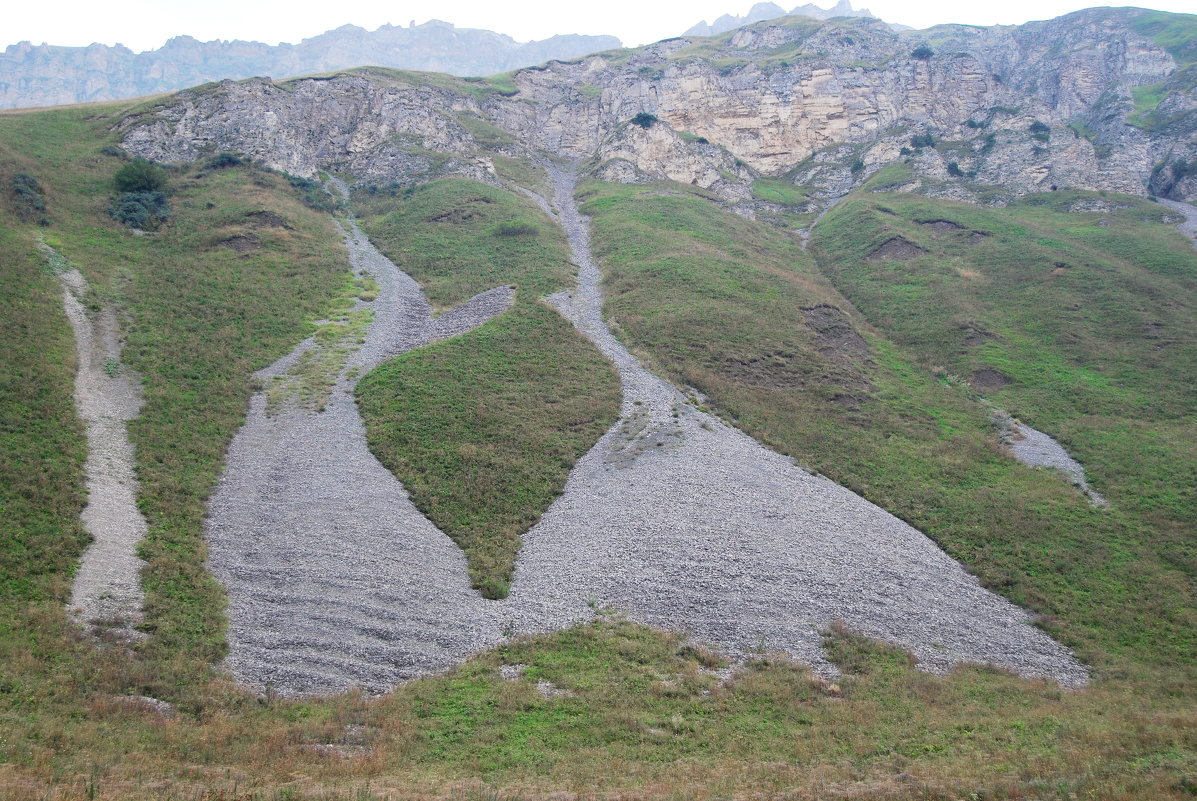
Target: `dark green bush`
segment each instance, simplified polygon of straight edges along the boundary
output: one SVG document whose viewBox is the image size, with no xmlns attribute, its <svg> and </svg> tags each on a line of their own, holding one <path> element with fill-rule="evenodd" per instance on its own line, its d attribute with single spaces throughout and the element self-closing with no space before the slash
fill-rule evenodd
<svg viewBox="0 0 1197 801">
<path fill-rule="evenodd" d="M 929 133 L 917 134 L 912 138 L 911 143 L 914 148 L 930 147 L 934 147 L 935 143 L 933 136 Z"/>
<path fill-rule="evenodd" d="M 932 49 L 925 45 L 921 45 L 911 52 L 911 56 L 916 59 L 923 60 L 929 60 L 933 55 Z"/>
<path fill-rule="evenodd" d="M 168 198 L 164 192 L 158 191 L 148 192 L 124 192 L 112 201 L 108 209 L 110 216 L 125 225 L 142 230 L 153 230 L 170 219 L 171 212 Z"/>
<path fill-rule="evenodd" d="M 644 112 L 640 112 L 632 118 L 631 123 L 646 129 L 650 128 L 659 119 L 654 115 Z"/>
<path fill-rule="evenodd" d="M 48 224 L 44 191 L 39 182 L 33 176 L 23 173 L 15 173 L 10 177 L 9 187 L 13 210 L 18 218 L 25 222 L 35 222 L 43 225 Z"/>
<path fill-rule="evenodd" d="M 137 158 L 118 169 L 114 181 L 117 191 L 121 193 L 144 193 L 165 192 L 168 185 L 168 177 L 166 171 L 160 166 L 142 158 Z"/>
<path fill-rule="evenodd" d="M 861 172 L 864 168 L 864 162 L 858 159 L 851 165 L 850 170 L 853 174 Z"/>
<path fill-rule="evenodd" d="M 323 185 L 318 180 L 290 175 L 286 175 L 288 182 L 300 192 L 302 200 L 309 207 L 320 211 L 335 212 L 341 207 L 339 201 L 323 189 Z"/>
<path fill-rule="evenodd" d="M 215 155 L 208 160 L 206 164 L 207 168 L 212 169 L 222 169 L 240 166 L 251 163 L 251 160 L 245 158 L 235 153 L 225 151 Z"/>
<path fill-rule="evenodd" d="M 1042 142 L 1047 142 L 1050 138 L 1050 127 L 1040 121 L 1036 120 L 1028 127 L 1032 134 L 1032 138 Z"/>
<path fill-rule="evenodd" d="M 956 161 L 952 161 L 947 166 L 947 170 L 948 174 L 954 177 L 963 177 L 965 174 Z"/>
</svg>

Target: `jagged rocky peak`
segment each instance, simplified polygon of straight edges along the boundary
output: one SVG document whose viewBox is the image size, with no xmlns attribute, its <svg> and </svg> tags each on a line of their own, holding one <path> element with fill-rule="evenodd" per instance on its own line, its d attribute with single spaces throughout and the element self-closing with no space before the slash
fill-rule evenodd
<svg viewBox="0 0 1197 801">
<path fill-rule="evenodd" d="M 754 176 L 781 177 L 807 187 L 806 196 L 828 200 L 861 185 L 889 165 L 884 186 L 991 204 L 1054 188 L 1102 189 L 1187 199 L 1197 194 L 1197 17 L 1126 9 L 1096 9 L 1041 23 L 989 28 L 949 26 L 899 34 L 875 18 L 838 18 L 821 22 L 803 16 L 760 21 L 714 38 L 679 37 L 637 49 L 613 51 L 521 70 L 501 79 L 453 80 L 362 70 L 330 80 L 296 80 L 281 88 L 267 80 L 232 83 L 182 94 L 124 123 L 126 149 L 168 163 L 192 160 L 208 152 L 233 149 L 300 176 L 331 168 L 368 180 L 412 183 L 452 173 L 495 181 L 492 158 L 544 155 L 590 160 L 596 173 L 614 181 L 671 180 L 701 185 L 732 204 L 745 196 Z"/>
<path fill-rule="evenodd" d="M 763 2 L 755 4 L 745 16 L 723 15 L 710 24 L 703 20 L 686 31 L 684 36 L 714 36 L 756 22 L 771 20 L 785 16 L 802 16 L 822 20 L 838 17 L 874 17 L 868 9 L 854 9 L 850 0 L 838 0 L 837 4 L 826 10 L 812 3 L 808 3 L 797 7 L 788 12 L 773 2 Z"/>
<path fill-rule="evenodd" d="M 557 59 L 568 59 L 621 46 L 617 38 L 608 36 L 558 35 L 546 40 L 520 43 L 507 36 L 489 31 L 457 27 L 434 19 L 421 25 L 397 26 L 385 25 L 372 32 L 350 24 L 304 40 L 299 44 L 267 45 L 261 42 L 227 41 L 201 42 L 190 36 L 176 36 L 159 49 L 138 54 L 122 46 L 61 47 L 23 42 L 0 52 L 0 108 L 54 105 L 126 98 L 172 91 L 220 79 L 268 75 L 278 78 L 340 70 L 368 65 L 441 72 L 456 75 L 489 75 Z"/>
</svg>

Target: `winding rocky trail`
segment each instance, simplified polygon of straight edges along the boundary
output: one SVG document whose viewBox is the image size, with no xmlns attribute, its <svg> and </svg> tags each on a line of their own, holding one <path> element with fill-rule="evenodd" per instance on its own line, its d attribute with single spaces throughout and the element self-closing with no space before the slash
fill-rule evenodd
<svg viewBox="0 0 1197 801">
<path fill-rule="evenodd" d="M 1158 202 L 1168 208 L 1182 216 L 1182 221 L 1175 227 L 1192 241 L 1195 249 L 1197 249 L 1197 206 L 1187 203 L 1158 197 Z"/>
<path fill-rule="evenodd" d="M 92 538 L 75 575 L 69 609 L 73 618 L 83 626 L 98 626 L 131 640 L 144 636 L 133 627 L 141 620 L 144 597 L 140 584 L 141 561 L 136 548 L 147 532 L 147 524 L 136 504 L 135 450 L 127 434 L 127 422 L 138 417 L 143 400 L 139 379 L 120 363 L 121 348 L 116 312 L 107 304 L 91 315 L 83 302 L 89 288 L 83 276 L 54 251 L 45 244 L 40 246 L 63 286 L 63 306 L 75 337 L 77 361 L 74 396 L 77 413 L 87 428 L 87 455 L 84 467 L 88 502 L 80 515 L 85 529 Z"/>
<path fill-rule="evenodd" d="M 210 502 L 207 529 L 210 568 L 227 589 L 230 651 L 226 665 L 242 683 L 287 694 L 332 693 L 355 685 L 378 692 L 412 677 L 443 670 L 501 639 L 496 608 L 470 588 L 464 554 L 414 507 L 400 482 L 368 452 L 365 430 L 352 394 L 357 379 L 390 356 L 473 329 L 511 305 L 514 290 L 507 286 L 492 290 L 435 319 L 417 283 L 378 252 L 352 221 L 342 230 L 354 272 L 371 276 L 380 285 L 377 299 L 360 307 L 374 311 L 363 343 L 348 356 L 322 412 L 315 412 L 292 402 L 270 415 L 265 391 L 253 396 L 246 423 L 230 445 L 225 471 Z M 315 346 L 310 339 L 258 375 L 266 380 L 286 372 Z"/>
<path fill-rule="evenodd" d="M 688 631 L 694 638 L 742 655 L 764 650 L 784 651 L 828 674 L 836 673 L 822 651 L 822 632 L 837 618 L 856 631 L 912 650 L 925 670 L 945 671 L 962 662 L 989 662 L 1027 676 L 1051 677 L 1070 687 L 1087 682 L 1087 672 L 1063 647 L 1032 625 L 1027 612 L 989 591 L 921 533 L 866 500 L 824 478 L 810 474 L 731 427 L 693 407 L 674 387 L 648 372 L 613 336 L 603 321 L 599 271 L 590 252 L 587 224 L 574 203 L 575 173 L 554 168 L 555 204 L 579 268 L 578 289 L 549 299 L 618 366 L 624 393 L 622 418 L 574 468 L 564 493 L 524 538 L 509 599 L 503 602 L 511 629 L 518 632 L 545 632 L 593 617 L 596 608 L 614 608 L 645 624 Z"/>
</svg>

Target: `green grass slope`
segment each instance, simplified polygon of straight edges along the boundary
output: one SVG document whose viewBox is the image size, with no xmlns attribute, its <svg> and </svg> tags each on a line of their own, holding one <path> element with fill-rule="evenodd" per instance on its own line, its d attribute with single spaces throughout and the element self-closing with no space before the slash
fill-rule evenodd
<svg viewBox="0 0 1197 801">
<path fill-rule="evenodd" d="M 1095 484 L 1135 524 L 1151 549 L 1194 580 L 1197 572 L 1197 416 L 1197 255 L 1187 240 L 1162 219 L 1167 211 L 1154 203 L 1127 197 L 1055 193 L 1026 199 L 1004 209 L 986 209 L 901 195 L 862 196 L 844 203 L 825 220 L 812 241 L 834 283 L 883 331 L 918 355 L 924 365 L 963 377 L 988 377 L 991 386 L 982 390 L 992 402 L 1057 437 L 1082 461 Z M 870 261 L 869 253 L 894 236 L 913 243 L 926 252 L 907 261 Z M 1070 214 L 1071 206 L 1099 202 L 1109 204 L 1110 210 Z M 942 219 L 960 227 L 937 234 L 928 222 Z"/>
<path fill-rule="evenodd" d="M 398 357 L 374 370 L 359 384 L 358 397 L 373 453 L 402 480 L 419 509 L 464 548 L 474 584 L 489 598 L 505 597 L 522 535 L 561 491 L 574 463 L 616 419 L 619 402 L 618 379 L 612 366 L 570 324 L 538 300 L 573 283 L 563 233 L 525 198 L 482 184 L 457 178 L 425 185 L 406 197 L 366 195 L 360 204 L 364 229 L 379 248 L 421 283 L 434 306 L 449 307 L 498 284 L 517 284 L 514 308 L 470 334 Z"/>
<path fill-rule="evenodd" d="M 915 321 L 870 311 L 830 260 L 835 226 L 815 235 L 825 273 L 785 234 L 727 213 L 684 188 L 587 185 L 583 197 L 608 278 L 608 312 L 620 335 L 664 375 L 704 393 L 712 405 L 763 441 L 853 487 L 924 529 L 1000 591 L 1047 614 L 1045 625 L 1095 662 L 1099 681 L 1078 693 L 972 666 L 940 678 L 914 671 L 906 655 L 838 631 L 828 632 L 829 653 L 848 675 L 832 687 L 798 665 L 766 656 L 725 683 L 709 672 L 720 660 L 667 634 L 603 616 L 596 624 L 504 645 L 445 675 L 407 684 L 388 696 L 293 700 L 254 697 L 215 677 L 209 662 L 222 653 L 220 594 L 202 565 L 202 506 L 252 388 L 248 375 L 308 335 L 346 283 L 345 254 L 326 214 L 313 212 L 278 175 L 247 168 L 172 171 L 174 220 L 155 236 L 135 237 L 106 216 L 110 180 L 122 161 L 101 152 L 118 106 L 0 116 L 0 180 L 19 170 L 46 186 L 49 226 L 21 222 L 0 198 L 0 364 L 0 799 L 328 799 L 536 798 L 564 791 L 586 797 L 715 799 L 733 797 L 940 799 L 1187 798 L 1197 784 L 1197 710 L 1194 706 L 1192 592 L 1178 549 L 1188 519 L 1163 470 L 1186 459 L 1174 441 L 1189 423 L 1183 369 L 1117 350 L 1118 392 L 1089 380 L 1078 390 L 1120 426 L 1076 423 L 1080 403 L 1032 389 L 1042 373 L 1066 388 L 1088 375 L 1044 343 L 1042 364 L 993 396 L 1026 416 L 1036 402 L 1073 448 L 1140 461 L 1138 487 L 1097 476 L 1116 507 L 1097 513 L 1065 483 L 1019 466 L 999 450 L 985 414 L 951 375 L 1000 364 L 1001 352 L 935 354 L 936 337 L 915 338 Z M 360 399 L 376 451 L 422 480 L 440 515 L 483 533 L 518 532 L 550 501 L 569 465 L 613 417 L 618 389 L 611 367 L 538 299 L 571 280 L 562 237 L 520 197 L 468 182 L 447 180 L 397 198 L 359 200 L 370 235 L 445 308 L 500 282 L 520 285 L 516 307 L 468 336 L 393 360 L 365 379 Z M 34 245 L 40 233 L 83 270 L 100 296 L 127 311 L 125 360 L 146 379 L 147 406 L 133 429 L 151 538 L 146 544 L 150 641 L 134 650 L 82 640 L 63 620 L 70 573 L 85 541 L 80 529 L 82 434 L 72 409 L 73 346 L 56 285 Z M 1171 260 L 1167 227 L 1147 225 L 1141 241 L 1132 215 L 1106 238 L 1088 218 L 1033 206 L 1007 210 L 1033 237 L 1116 254 L 1100 266 L 1184 281 L 1187 262 Z M 1159 334 L 1187 326 L 1188 284 L 1170 283 Z M 1115 307 L 1139 299 L 1153 281 L 1143 278 L 1119 296 L 1122 278 L 1092 295 Z M 145 694 L 175 701 L 178 715 L 168 720 L 119 697 Z M 509 540 L 493 539 L 473 557 L 512 552 Z M 518 486 L 487 483 L 501 468 L 519 473 Z M 527 665 L 516 681 L 501 678 L 504 664 Z M 1085 332 L 1100 354 L 1101 325 Z M 539 680 L 568 692 L 545 698 Z"/>
</svg>

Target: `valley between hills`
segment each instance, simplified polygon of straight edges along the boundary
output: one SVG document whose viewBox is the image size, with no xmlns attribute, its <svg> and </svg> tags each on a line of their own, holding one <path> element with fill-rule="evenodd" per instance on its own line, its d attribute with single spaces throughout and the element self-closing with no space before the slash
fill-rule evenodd
<svg viewBox="0 0 1197 801">
<path fill-rule="evenodd" d="M 1028 25 L 896 31 L 873 17 L 781 18 L 477 78 L 369 67 L 286 80 L 225 80 L 146 99 L 0 113 L 0 264 L 4 270 L 0 399 L 0 633 L 0 797 L 16 799 L 725 798 L 1187 798 L 1197 791 L 1197 82 L 1197 17 L 1136 9 L 1092 9 Z"/>
</svg>

